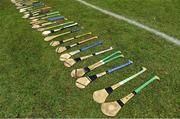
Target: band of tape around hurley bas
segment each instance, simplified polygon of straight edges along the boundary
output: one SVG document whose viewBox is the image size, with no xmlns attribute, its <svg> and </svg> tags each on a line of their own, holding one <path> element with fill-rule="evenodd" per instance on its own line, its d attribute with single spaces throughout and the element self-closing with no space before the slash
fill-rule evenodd
<svg viewBox="0 0 180 119">
<path fill-rule="evenodd" d="M 113 91 L 114 90 L 110 87 L 104 89 L 106 90 L 108 94 L 111 94 Z"/>
<path fill-rule="evenodd" d="M 84 68 L 85 73 L 92 71 L 87 67 Z"/>
<path fill-rule="evenodd" d="M 93 81 L 97 79 L 97 75 L 92 75 L 87 77 L 89 78 L 87 79 L 91 79 L 89 80 Z"/>
<path fill-rule="evenodd" d="M 81 61 L 81 58 L 75 58 L 74 60 L 77 62 Z"/>
<path fill-rule="evenodd" d="M 117 100 L 118 104 L 122 107 L 125 105 L 121 100 Z"/>
</svg>

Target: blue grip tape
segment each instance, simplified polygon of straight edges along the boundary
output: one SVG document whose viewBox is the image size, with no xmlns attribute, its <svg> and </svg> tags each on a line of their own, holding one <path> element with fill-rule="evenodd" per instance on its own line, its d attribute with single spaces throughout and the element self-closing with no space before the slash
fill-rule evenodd
<svg viewBox="0 0 180 119">
<path fill-rule="evenodd" d="M 52 21 L 63 20 L 64 18 L 64 16 L 56 16 L 58 17 L 54 17 L 48 18 L 48 21 Z"/>
<path fill-rule="evenodd" d="M 123 68 L 133 63 L 133 61 L 129 60 L 128 62 L 124 64 L 111 69 L 107 70 L 107 72 L 108 74 Z"/>
<path fill-rule="evenodd" d="M 85 51 L 89 49 L 103 44 L 102 41 L 99 41 L 91 45 L 80 49 L 80 51 Z"/>
</svg>

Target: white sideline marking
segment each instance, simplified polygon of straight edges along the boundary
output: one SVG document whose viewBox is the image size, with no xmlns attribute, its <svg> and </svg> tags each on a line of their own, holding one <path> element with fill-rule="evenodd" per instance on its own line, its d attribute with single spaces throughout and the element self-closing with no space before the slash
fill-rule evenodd
<svg viewBox="0 0 180 119">
<path fill-rule="evenodd" d="M 103 9 L 99 7 L 86 2 L 82 0 L 75 0 L 85 5 L 90 7 L 103 13 L 116 18 L 120 20 L 122 20 L 129 23 L 130 24 L 134 25 L 140 28 L 150 32 L 162 38 L 166 39 L 166 40 L 171 42 L 175 44 L 180 46 L 180 40 L 178 40 L 178 39 L 168 35 L 164 33 L 152 28 L 142 24 L 133 20 L 127 18 L 121 15 L 119 15 L 110 11 Z"/>
</svg>

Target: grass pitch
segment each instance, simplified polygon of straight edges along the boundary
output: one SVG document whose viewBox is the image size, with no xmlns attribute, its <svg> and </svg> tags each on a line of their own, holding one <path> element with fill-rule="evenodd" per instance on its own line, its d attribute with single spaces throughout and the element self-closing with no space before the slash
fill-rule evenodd
<svg viewBox="0 0 180 119">
<path fill-rule="evenodd" d="M 111 17 L 98 12 L 79 3 L 73 0 L 43 0 L 47 5 L 51 6 L 55 9 L 60 11 L 60 13 L 68 18 L 76 21 L 84 27 L 83 32 L 87 32 L 91 31 L 96 35 L 100 35 L 100 40 L 104 42 L 103 48 L 107 48 L 111 46 L 118 50 L 122 51 L 126 58 L 115 61 L 95 70 L 92 74 L 95 74 L 123 63 L 130 59 L 134 61 L 133 65 L 110 75 L 104 77 L 94 83 L 89 85 L 86 89 L 82 90 L 75 87 L 75 80 L 71 78 L 70 73 L 73 69 L 87 66 L 102 59 L 104 55 L 83 62 L 69 69 L 64 67 L 62 62 L 59 61 L 59 55 L 55 53 L 55 48 L 49 46 L 48 42 L 44 42 L 40 32 L 32 30 L 27 20 L 22 19 L 22 14 L 18 13 L 14 6 L 7 0 L 0 0 L 0 29 L 1 27 L 0 39 L 0 117 L 107 117 L 100 111 L 100 105 L 94 102 L 91 95 L 95 91 L 111 85 L 139 71 L 142 66 L 146 67 L 148 70 L 145 74 L 128 83 L 120 89 L 116 90 L 106 101 L 112 101 L 125 96 L 142 83 L 154 74 L 158 75 L 161 79 L 161 83 L 155 83 L 142 91 L 142 93 L 125 105 L 117 117 L 180 117 L 178 112 L 179 108 L 179 102 L 180 68 L 180 47 L 170 43 L 150 33 L 128 24 L 125 22 L 117 20 Z M 175 37 L 180 38 L 180 20 L 180 4 L 179 0 L 137 0 L 133 1 L 123 0 L 86 0 L 89 2 L 115 12 L 136 20 L 160 30 Z M 81 55 L 85 55 L 99 50 L 101 47 L 97 47 Z M 71 42 L 64 45 L 71 44 Z M 74 50 L 79 47 L 71 49 Z"/>
</svg>

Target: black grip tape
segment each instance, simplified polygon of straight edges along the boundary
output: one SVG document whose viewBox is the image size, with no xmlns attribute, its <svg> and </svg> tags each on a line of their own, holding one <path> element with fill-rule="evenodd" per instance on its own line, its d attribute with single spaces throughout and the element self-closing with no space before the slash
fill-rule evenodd
<svg viewBox="0 0 180 119">
<path fill-rule="evenodd" d="M 74 60 L 77 62 L 81 61 L 81 58 L 75 58 Z"/>
<path fill-rule="evenodd" d="M 65 42 L 62 40 L 58 42 L 61 44 Z"/>
<path fill-rule="evenodd" d="M 113 91 L 114 90 L 110 87 L 104 89 L 106 90 L 108 94 L 111 94 Z"/>
<path fill-rule="evenodd" d="M 96 75 L 87 76 L 90 77 L 88 78 L 92 80 L 90 81 L 93 81 L 97 79 L 97 76 Z"/>
<path fill-rule="evenodd" d="M 51 33 L 54 33 L 54 30 L 51 30 Z"/>
<path fill-rule="evenodd" d="M 97 54 L 94 53 L 91 55 L 95 56 Z"/>
<path fill-rule="evenodd" d="M 66 46 L 66 49 L 70 49 L 71 47 L 70 46 Z"/>
<path fill-rule="evenodd" d="M 137 94 L 135 91 L 131 92 L 135 95 Z"/>
<path fill-rule="evenodd" d="M 85 73 L 92 71 L 87 67 L 84 68 Z"/>
<path fill-rule="evenodd" d="M 124 106 L 124 104 L 121 100 L 117 100 L 118 104 L 122 107 Z"/>
</svg>

